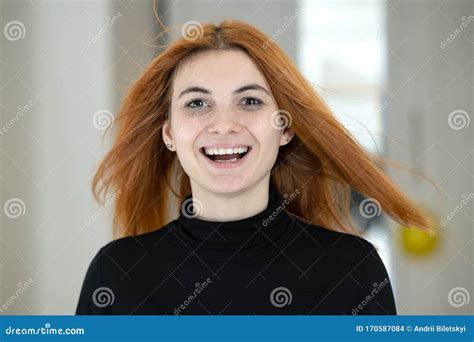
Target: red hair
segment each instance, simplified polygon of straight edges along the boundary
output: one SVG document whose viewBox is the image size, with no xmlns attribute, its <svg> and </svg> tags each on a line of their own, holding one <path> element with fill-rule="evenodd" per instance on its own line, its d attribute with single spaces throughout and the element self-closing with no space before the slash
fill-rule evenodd
<svg viewBox="0 0 474 342">
<path fill-rule="evenodd" d="M 114 231 L 120 236 L 136 235 L 159 229 L 171 220 L 175 214 L 169 205 L 172 198 L 182 200 L 191 190 L 189 178 L 184 172 L 175 153 L 165 147 L 162 137 L 162 127 L 170 112 L 173 76 L 176 68 L 189 58 L 200 52 L 213 50 L 238 49 L 247 53 L 265 76 L 280 110 L 290 115 L 292 130 L 295 134 L 289 144 L 280 147 L 276 162 L 271 171 L 271 183 L 281 193 L 292 193 L 299 189 L 299 194 L 285 207 L 286 211 L 308 222 L 333 230 L 359 235 L 350 218 L 349 210 L 351 188 L 371 199 L 394 220 L 405 225 L 412 225 L 428 231 L 431 227 L 431 221 L 394 183 L 381 168 L 389 162 L 377 156 L 370 155 L 335 117 L 327 105 L 277 44 L 273 43 L 268 36 L 246 23 L 236 20 L 225 20 L 218 26 L 207 23 L 196 27 L 196 35 L 192 39 L 183 37 L 168 45 L 146 68 L 130 89 L 115 120 L 116 135 L 111 149 L 102 160 L 94 176 L 92 186 L 95 199 L 103 203 L 107 193 L 120 190 L 122 194 L 114 201 Z"/>
</svg>

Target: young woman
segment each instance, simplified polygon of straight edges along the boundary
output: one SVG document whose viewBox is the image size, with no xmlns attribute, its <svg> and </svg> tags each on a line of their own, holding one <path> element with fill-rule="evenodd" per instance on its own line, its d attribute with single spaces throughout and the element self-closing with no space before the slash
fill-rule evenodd
<svg viewBox="0 0 474 342">
<path fill-rule="evenodd" d="M 115 200 L 114 226 L 120 237 L 102 247 L 90 264 L 81 291 L 76 314 L 343 314 L 397 314 L 389 276 L 374 246 L 358 234 L 349 217 L 349 193 L 353 188 L 370 199 L 392 218 L 401 223 L 429 230 L 430 220 L 406 197 L 380 168 L 379 160 L 369 155 L 336 119 L 328 107 L 281 49 L 264 34 L 248 24 L 235 20 L 225 20 L 218 26 L 207 24 L 196 27 L 197 31 L 174 42 L 155 58 L 132 87 L 114 124 L 118 132 L 111 150 L 102 161 L 93 182 L 95 196 L 121 191 Z M 179 206 L 176 214 L 168 204 L 174 200 Z"/>
</svg>

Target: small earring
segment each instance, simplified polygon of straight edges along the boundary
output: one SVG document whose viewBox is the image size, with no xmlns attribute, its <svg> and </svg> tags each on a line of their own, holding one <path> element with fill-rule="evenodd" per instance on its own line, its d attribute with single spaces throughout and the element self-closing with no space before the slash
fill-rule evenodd
<svg viewBox="0 0 474 342">
<path fill-rule="evenodd" d="M 170 151 L 172 148 L 172 144 L 168 144 L 167 142 L 166 146 Z"/>
</svg>

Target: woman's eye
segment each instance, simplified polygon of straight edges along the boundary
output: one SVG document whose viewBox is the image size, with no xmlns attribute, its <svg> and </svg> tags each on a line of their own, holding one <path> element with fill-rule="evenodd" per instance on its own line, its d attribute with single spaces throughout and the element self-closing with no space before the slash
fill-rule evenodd
<svg viewBox="0 0 474 342">
<path fill-rule="evenodd" d="M 195 109 L 198 109 L 206 107 L 209 107 L 209 105 L 205 100 L 201 99 L 196 99 L 189 102 L 184 106 Z M 263 102 L 258 99 L 249 97 L 250 98 L 245 98 L 241 103 L 245 106 L 259 106 L 263 104 Z"/>
<path fill-rule="evenodd" d="M 261 101 L 255 98 L 246 98 L 245 100 L 244 98 L 244 103 L 245 101 L 247 105 L 256 106 L 261 105 L 262 103 Z M 249 101 L 257 101 L 253 103 L 249 103 Z"/>
<path fill-rule="evenodd" d="M 186 107 L 195 108 L 201 108 L 205 102 L 205 101 L 200 99 L 196 99 L 189 102 L 186 106 Z"/>
</svg>

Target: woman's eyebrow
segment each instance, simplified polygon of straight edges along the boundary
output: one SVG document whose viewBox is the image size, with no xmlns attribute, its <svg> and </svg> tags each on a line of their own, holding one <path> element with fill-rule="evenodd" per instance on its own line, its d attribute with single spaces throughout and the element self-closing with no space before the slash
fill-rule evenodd
<svg viewBox="0 0 474 342">
<path fill-rule="evenodd" d="M 269 95 L 270 95 L 269 91 L 265 88 L 255 83 L 251 84 L 250 84 L 240 87 L 232 93 L 236 94 L 241 93 L 248 90 L 258 90 L 263 91 Z M 197 86 L 191 86 L 182 91 L 179 96 L 178 99 L 182 97 L 184 95 L 188 93 L 194 92 L 198 92 L 206 94 L 210 94 L 213 93 L 209 90 L 205 88 Z"/>
</svg>

